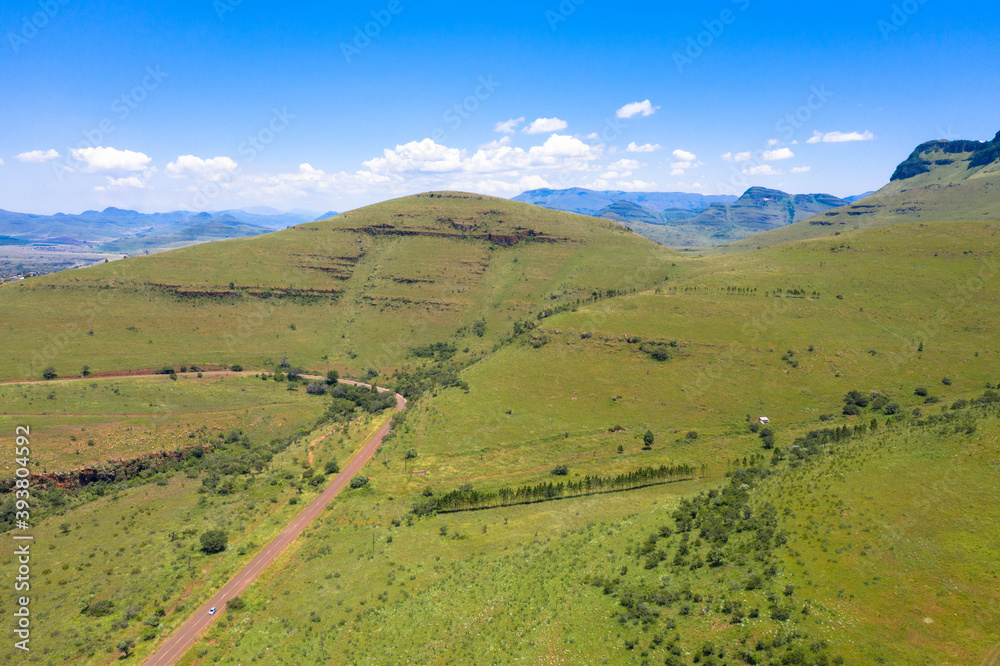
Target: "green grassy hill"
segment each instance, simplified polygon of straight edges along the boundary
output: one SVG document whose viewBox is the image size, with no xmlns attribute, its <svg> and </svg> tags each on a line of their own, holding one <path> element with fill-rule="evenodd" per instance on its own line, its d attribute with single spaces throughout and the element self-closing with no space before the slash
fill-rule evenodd
<svg viewBox="0 0 1000 666">
<path fill-rule="evenodd" d="M 644 288 L 661 275 L 673 254 L 613 223 L 480 195 L 436 193 L 392 201 L 259 237 L 208 244 L 0 286 L 5 346 L 0 358 L 0 378 L 38 376 L 47 365 L 68 376 L 87 363 L 94 372 L 175 364 L 239 363 L 250 366 L 273 365 L 286 356 L 299 366 L 324 367 L 328 361 L 344 370 L 393 369 L 405 363 L 411 348 L 453 338 L 465 358 L 488 349 L 511 330 L 512 323 L 546 306 L 553 307 L 600 291 Z"/>
<path fill-rule="evenodd" d="M 994 653 L 992 592 L 997 577 L 998 418 L 993 391 L 1000 383 L 1000 304 L 993 298 L 1000 222 L 909 219 L 742 252 L 697 257 L 664 249 L 613 223 L 476 195 L 436 193 L 392 201 L 262 237 L 211 244 L 0 287 L 5 342 L 0 377 L 36 374 L 47 364 L 63 374 L 186 363 L 235 363 L 272 368 L 282 356 L 309 368 L 375 369 L 412 400 L 366 471 L 370 484 L 344 494 L 189 654 L 181 663 L 507 663 L 511 662 L 760 664 L 979 663 Z M 41 635 L 59 659 L 108 664 L 124 637 L 138 640 L 135 659 L 147 654 L 238 565 L 246 561 L 323 482 L 319 473 L 390 416 L 350 411 L 315 420 L 315 399 L 248 376 L 219 384 L 180 378 L 173 397 L 155 381 L 137 380 L 118 397 L 81 384 L 2 388 L 12 411 L 38 419 L 38 459 L 60 464 L 69 454 L 63 436 L 90 423 L 140 429 L 149 446 L 174 447 L 185 431 L 194 442 L 222 442 L 220 449 L 138 479 L 108 497 L 63 497 L 51 491 L 39 534 L 66 553 L 43 572 Z M 688 470 L 643 488 L 617 492 L 609 479 L 664 465 Z M 199 551 L 196 533 L 215 524 L 232 531 L 233 547 L 215 558 Z M 513 497 L 529 503 L 446 514 L 434 511 L 483 498 Z M 92 570 L 113 538 L 124 539 L 116 566 Z M 227 401 L 248 410 L 242 417 L 210 413 Z M 93 599 L 113 601 L 111 614 L 93 616 Z M 211 425 L 247 431 L 218 438 Z M 602 493 L 568 497 L 588 484 Z M 753 421 L 769 416 L 771 433 Z"/>
</svg>

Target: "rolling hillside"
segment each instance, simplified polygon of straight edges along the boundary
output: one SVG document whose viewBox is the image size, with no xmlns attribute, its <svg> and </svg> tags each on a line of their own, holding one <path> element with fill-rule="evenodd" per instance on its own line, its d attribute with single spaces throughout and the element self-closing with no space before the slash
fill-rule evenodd
<svg viewBox="0 0 1000 666">
<path fill-rule="evenodd" d="M 216 623 L 181 663 L 402 663 L 547 661 L 627 663 L 870 663 L 980 663 L 994 652 L 997 510 L 999 305 L 992 297 L 1000 223 L 906 221 L 748 251 L 706 256 L 669 251 L 611 222 L 478 195 L 442 192 L 395 200 L 260 237 L 212 243 L 0 287 L 5 345 L 0 377 L 36 376 L 49 364 L 61 374 L 180 364 L 237 363 L 271 372 L 282 358 L 312 370 L 375 370 L 412 401 L 366 471 L 367 485 L 346 493 Z M 390 417 L 348 408 L 342 420 L 328 420 L 341 403 L 265 374 L 215 381 L 188 373 L 177 378 L 113 379 L 7 387 L 3 422 L 34 421 L 39 463 L 64 468 L 134 451 L 200 445 L 202 456 L 184 454 L 174 468 L 146 469 L 111 495 L 38 493 L 55 512 L 39 525 L 39 539 L 62 540 L 61 564 L 39 574 L 59 611 L 46 625 L 53 658 L 106 664 L 122 639 L 134 639 L 137 658 L 148 655 L 322 487 L 327 463 L 343 462 L 363 437 Z M 199 550 L 197 533 L 215 526 L 229 530 L 233 546 L 216 556 Z M 661 466 L 683 471 L 627 491 L 605 486 Z M 89 570 L 113 534 L 125 541 L 100 577 Z M 241 467 L 240 456 L 258 455 L 270 440 L 274 458 Z"/>
<path fill-rule="evenodd" d="M 85 362 L 95 371 L 180 364 L 273 364 L 284 356 L 303 366 L 318 366 L 329 357 L 343 369 L 394 369 L 407 362 L 411 348 L 458 336 L 464 359 L 483 352 L 509 333 L 515 320 L 600 292 L 642 288 L 661 277 L 673 254 L 613 223 L 489 197 L 451 193 L 435 193 L 388 202 L 256 238 L 218 242 L 0 286 L 0 307 L 5 313 L 5 352 L 0 359 L 0 378 L 36 376 L 50 364 L 61 374 L 75 374 Z M 36 331 L 49 330 L 53 339 L 39 344 Z"/>
</svg>

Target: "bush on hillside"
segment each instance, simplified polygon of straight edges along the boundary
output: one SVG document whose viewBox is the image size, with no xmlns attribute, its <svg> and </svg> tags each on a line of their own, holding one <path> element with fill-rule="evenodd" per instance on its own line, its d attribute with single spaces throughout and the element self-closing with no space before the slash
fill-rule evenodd
<svg viewBox="0 0 1000 666">
<path fill-rule="evenodd" d="M 308 385 L 306 390 L 308 394 L 313 395 L 325 395 L 327 392 L 327 386 L 325 383 L 316 381 L 318 382 L 313 382 Z"/>
<path fill-rule="evenodd" d="M 221 552 L 225 550 L 228 544 L 228 537 L 225 531 L 218 529 L 205 531 L 200 537 L 201 549 L 205 554 L 212 554 Z"/>
<path fill-rule="evenodd" d="M 369 477 L 361 475 L 357 475 L 351 479 L 350 484 L 349 483 L 351 489 L 358 489 L 363 487 L 369 484 Z"/>
<path fill-rule="evenodd" d="M 48 366 L 50 367 L 45 368 L 42 375 L 44 379 L 49 380 L 57 378 L 58 376 L 53 366 Z"/>
</svg>

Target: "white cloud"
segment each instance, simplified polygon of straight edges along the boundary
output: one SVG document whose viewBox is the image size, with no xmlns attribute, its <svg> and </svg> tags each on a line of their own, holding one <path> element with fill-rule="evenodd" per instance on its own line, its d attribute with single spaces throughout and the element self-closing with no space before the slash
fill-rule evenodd
<svg viewBox="0 0 1000 666">
<path fill-rule="evenodd" d="M 634 102 L 626 105 L 617 110 L 616 114 L 618 118 L 628 119 L 640 114 L 644 117 L 652 116 L 661 107 L 654 107 L 648 99 L 641 102 Z"/>
<path fill-rule="evenodd" d="M 802 166 L 800 167 L 796 167 L 791 169 L 790 173 L 795 174 L 811 172 L 811 166 Z"/>
<path fill-rule="evenodd" d="M 763 156 L 764 161 L 776 161 L 794 158 L 794 153 L 789 148 L 785 147 L 776 150 L 764 151 Z"/>
<path fill-rule="evenodd" d="M 525 121 L 524 117 L 518 118 L 496 123 L 494 130 L 496 132 L 506 134 L 514 134 L 517 127 Z"/>
<path fill-rule="evenodd" d="M 29 163 L 42 163 L 59 158 L 60 156 L 59 152 L 53 149 L 45 150 L 35 150 L 21 153 L 15 156 L 15 159 L 22 162 Z"/>
<path fill-rule="evenodd" d="M 4 164 L 4 162 L 2 158 L 0 158 L 0 166 L 3 166 Z"/>
<path fill-rule="evenodd" d="M 662 146 L 658 144 L 653 144 L 649 143 L 641 145 L 637 145 L 634 141 L 627 146 L 626 151 L 630 153 L 643 153 L 654 152 L 662 149 Z"/>
<path fill-rule="evenodd" d="M 743 170 L 743 173 L 747 175 L 783 175 L 785 172 L 779 170 L 775 170 L 770 164 L 753 166 Z"/>
<path fill-rule="evenodd" d="M 538 175 L 523 176 L 515 182 L 510 182 L 498 179 L 460 180 L 452 181 L 450 185 L 453 189 L 463 190 L 492 195 L 506 197 L 512 196 L 530 190 L 554 187 L 546 179 Z"/>
<path fill-rule="evenodd" d="M 703 163 L 697 161 L 697 156 L 690 152 L 681 149 L 673 150 L 673 156 L 677 159 L 671 165 L 671 175 L 676 176 L 684 175 L 686 170 L 703 165 Z"/>
<path fill-rule="evenodd" d="M 439 144 L 429 138 L 400 145 L 382 151 L 382 155 L 363 162 L 358 171 L 327 173 L 308 164 L 301 164 L 298 170 L 289 173 L 240 175 L 231 181 L 220 181 L 220 187 L 234 196 L 259 199 L 300 198 L 313 195 L 334 196 L 346 193 L 382 196 L 443 189 L 472 191 L 508 197 L 526 190 L 551 187 L 548 173 L 593 173 L 598 169 L 597 163 L 604 155 L 603 147 L 591 145 L 573 136 L 553 134 L 541 144 L 527 148 L 513 147 L 510 136 L 504 136 L 472 150 L 463 150 Z M 619 167 L 632 167 L 631 161 L 624 161 Z"/>
<path fill-rule="evenodd" d="M 748 161 L 752 158 L 751 153 L 747 152 L 742 152 L 734 154 L 730 152 L 728 152 L 720 156 L 724 161 L 737 162 L 741 162 Z"/>
<path fill-rule="evenodd" d="M 813 136 L 806 142 L 810 144 L 823 143 L 836 143 L 860 141 L 871 141 L 876 139 L 875 135 L 868 131 L 863 132 L 843 132 L 837 131 L 825 133 L 814 131 Z"/>
<path fill-rule="evenodd" d="M 555 168 L 572 171 L 588 170 L 590 163 L 601 157 L 601 148 L 590 145 L 575 137 L 565 135 L 553 134 L 540 146 L 532 147 L 527 151 L 504 144 L 491 145 L 478 151 L 463 161 L 462 168 L 466 172 L 492 173 L 537 168 Z"/>
<path fill-rule="evenodd" d="M 150 157 L 140 152 L 125 150 L 119 150 L 109 147 L 88 147 L 90 148 L 72 149 L 72 155 L 74 159 L 85 164 L 85 170 L 89 172 L 106 171 L 142 171 L 146 169 L 151 161 Z"/>
<path fill-rule="evenodd" d="M 124 188 L 129 187 L 142 189 L 146 187 L 146 184 L 143 180 L 136 176 L 124 176 L 118 179 L 112 178 L 108 178 L 108 188 Z"/>
<path fill-rule="evenodd" d="M 621 180 L 615 182 L 614 184 L 617 189 L 627 191 L 648 191 L 655 190 L 656 186 L 655 183 L 648 182 L 636 179 L 636 180 L 627 181 Z"/>
<path fill-rule="evenodd" d="M 780 145 L 781 141 L 778 139 L 771 139 L 769 140 L 768 141 L 768 146 L 775 146 Z"/>
<path fill-rule="evenodd" d="M 363 162 L 363 166 L 373 173 L 382 174 L 418 171 L 439 173 L 460 170 L 463 151 L 446 147 L 428 138 L 418 142 L 414 141 L 403 145 L 397 145 L 394 150 L 384 149 L 384 156 Z M 506 145 L 507 139 L 487 145 Z"/>
<path fill-rule="evenodd" d="M 169 178 L 180 178 L 188 176 L 194 176 L 210 180 L 217 180 L 229 174 L 234 174 L 239 168 L 237 163 L 230 158 L 223 156 L 207 159 L 203 159 L 193 155 L 178 156 L 177 160 L 168 164 L 165 171 Z"/>
<path fill-rule="evenodd" d="M 630 159 L 620 159 L 607 167 L 612 170 L 627 171 L 632 171 L 641 167 L 642 165 L 638 160 Z"/>
<path fill-rule="evenodd" d="M 557 132 L 568 127 L 567 122 L 557 118 L 538 118 L 522 131 L 529 134 L 536 134 Z"/>
</svg>

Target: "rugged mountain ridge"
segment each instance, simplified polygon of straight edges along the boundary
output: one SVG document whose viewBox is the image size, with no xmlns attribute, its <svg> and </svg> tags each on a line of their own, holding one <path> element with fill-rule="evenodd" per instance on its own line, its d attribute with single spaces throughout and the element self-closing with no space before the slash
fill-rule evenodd
<svg viewBox="0 0 1000 666">
<path fill-rule="evenodd" d="M 958 140 L 954 141 L 938 140 L 923 143 L 917 147 L 905 161 L 898 166 L 889 181 L 906 180 L 931 172 L 937 166 L 947 166 L 958 163 L 969 171 L 989 166 L 1000 161 L 1000 131 L 992 141 L 986 142 L 971 140 Z"/>
<path fill-rule="evenodd" d="M 1000 132 L 990 141 L 960 140 L 954 141 L 936 140 L 920 144 L 895 170 L 887 184 L 876 192 L 840 208 L 832 209 L 791 225 L 728 245 L 723 251 L 739 251 L 755 247 L 763 247 L 794 240 L 802 240 L 853 230 L 913 222 L 983 222 L 1000 221 Z"/>
<path fill-rule="evenodd" d="M 739 198 L 680 193 L 621 192 L 611 191 L 599 192 L 577 188 L 566 190 L 535 190 L 521 194 L 514 199 L 538 205 L 613 220 L 624 224 L 639 234 L 670 247 L 687 247 L 719 245 L 795 222 L 832 208 L 847 205 L 848 201 L 826 194 L 793 195 L 777 190 L 753 186 Z M 602 197 L 616 200 L 594 211 L 593 206 L 602 201 Z"/>
</svg>

